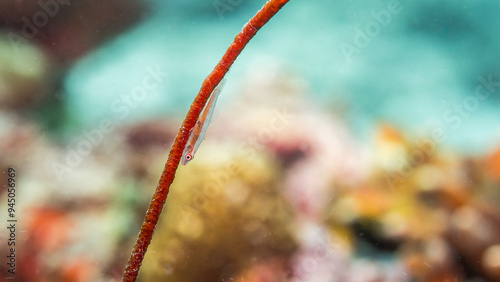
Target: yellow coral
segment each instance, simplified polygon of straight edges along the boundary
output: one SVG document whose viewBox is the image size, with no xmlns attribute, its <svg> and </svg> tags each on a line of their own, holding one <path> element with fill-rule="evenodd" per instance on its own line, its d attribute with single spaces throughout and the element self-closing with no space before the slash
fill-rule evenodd
<svg viewBox="0 0 500 282">
<path fill-rule="evenodd" d="M 236 150 L 230 145 L 211 144 L 205 141 L 203 149 L 199 151 L 196 158 L 189 165 L 179 170 L 160 223 L 148 252 L 139 278 L 145 281 L 184 281 L 215 281 L 225 277 L 233 277 L 258 261 L 274 257 L 286 259 L 291 256 L 295 248 L 291 227 L 292 217 L 290 209 L 282 198 L 280 191 L 279 172 L 271 161 L 263 155 L 256 154 L 252 159 L 239 157 Z"/>
</svg>

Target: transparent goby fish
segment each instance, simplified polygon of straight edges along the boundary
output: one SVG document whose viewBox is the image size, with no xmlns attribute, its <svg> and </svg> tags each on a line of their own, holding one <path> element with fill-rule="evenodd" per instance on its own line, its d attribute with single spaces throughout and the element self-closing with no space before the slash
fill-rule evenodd
<svg viewBox="0 0 500 282">
<path fill-rule="evenodd" d="M 183 165 L 185 165 L 194 158 L 194 156 L 204 137 L 211 120 L 214 110 L 217 99 L 225 84 L 226 80 L 227 79 L 223 79 L 211 94 L 210 98 L 203 111 L 199 117 L 195 125 L 191 131 L 187 144 L 183 152 L 181 163 Z"/>
</svg>

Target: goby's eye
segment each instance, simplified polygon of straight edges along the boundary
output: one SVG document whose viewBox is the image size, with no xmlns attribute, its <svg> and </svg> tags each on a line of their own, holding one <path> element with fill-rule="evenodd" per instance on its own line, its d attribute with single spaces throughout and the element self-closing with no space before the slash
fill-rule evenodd
<svg viewBox="0 0 500 282">
<path fill-rule="evenodd" d="M 192 157 L 191 154 L 187 154 L 185 157 L 186 160 L 189 161 L 193 158 Z"/>
</svg>

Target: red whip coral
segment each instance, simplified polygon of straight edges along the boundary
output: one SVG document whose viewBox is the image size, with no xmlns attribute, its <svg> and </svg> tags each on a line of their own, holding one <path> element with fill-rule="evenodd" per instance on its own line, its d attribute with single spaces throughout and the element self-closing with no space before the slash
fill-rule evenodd
<svg viewBox="0 0 500 282">
<path fill-rule="evenodd" d="M 191 129 L 193 128 L 210 95 L 223 78 L 240 53 L 257 32 L 261 28 L 290 0 L 269 0 L 257 14 L 248 21 L 244 26 L 242 30 L 236 37 L 212 72 L 208 76 L 204 81 L 199 92 L 191 106 L 184 121 L 179 130 L 174 142 L 164 169 L 148 209 L 135 245 L 134 246 L 123 275 L 123 281 L 135 281 L 147 249 L 151 241 L 155 229 L 172 183 L 184 149 L 188 140 Z"/>
</svg>

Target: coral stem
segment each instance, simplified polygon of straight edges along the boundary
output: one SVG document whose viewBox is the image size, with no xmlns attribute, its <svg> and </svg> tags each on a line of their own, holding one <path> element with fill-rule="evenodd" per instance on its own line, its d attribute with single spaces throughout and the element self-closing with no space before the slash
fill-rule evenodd
<svg viewBox="0 0 500 282">
<path fill-rule="evenodd" d="M 269 0 L 257 14 L 247 22 L 214 69 L 204 81 L 175 139 L 163 172 L 161 176 L 157 187 L 149 206 L 135 245 L 134 246 L 123 275 L 123 281 L 136 281 L 140 267 L 144 258 L 147 249 L 150 243 L 173 180 L 182 155 L 183 150 L 188 140 L 190 130 L 194 127 L 197 119 L 205 105 L 211 93 L 224 77 L 233 63 L 249 41 L 289 0 Z"/>
</svg>

